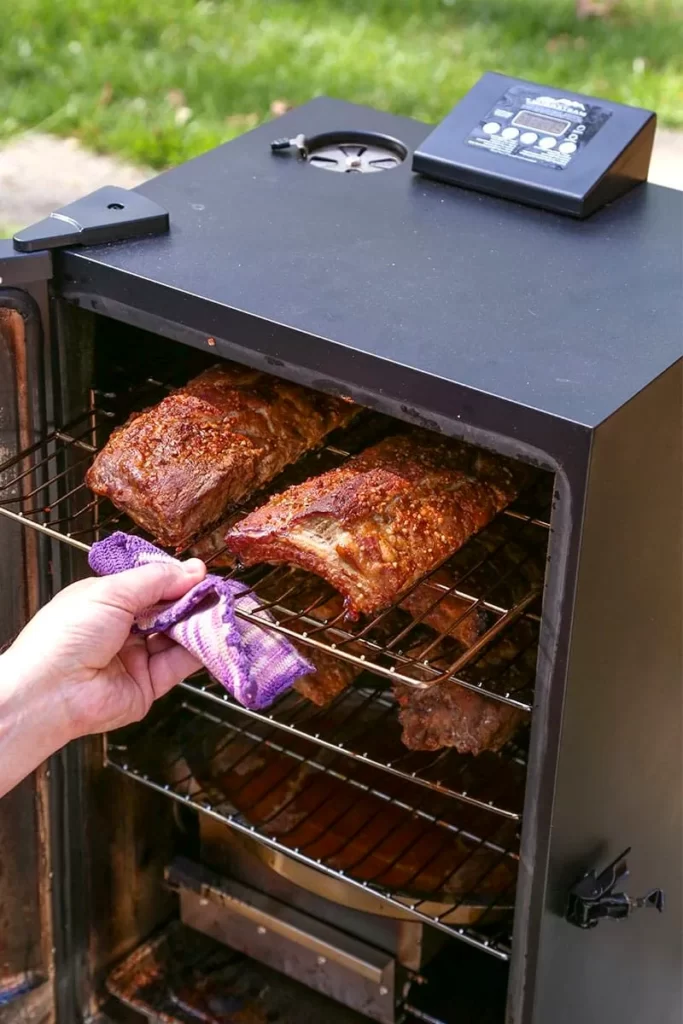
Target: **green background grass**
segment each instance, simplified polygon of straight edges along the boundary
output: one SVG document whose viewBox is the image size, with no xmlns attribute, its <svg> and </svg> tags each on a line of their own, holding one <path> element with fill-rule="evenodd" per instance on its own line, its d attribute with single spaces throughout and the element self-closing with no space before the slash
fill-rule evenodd
<svg viewBox="0 0 683 1024">
<path fill-rule="evenodd" d="M 328 94 L 433 121 L 441 117 L 485 70 L 493 69 L 658 110 L 661 123 L 683 127 L 683 0 L 622 0 L 608 17 L 578 22 L 573 0 L 287 0 L 268 3 L 249 0 L 20 0 L 4 5 L 0 50 L 0 139 L 29 128 L 78 136 L 85 144 L 158 167 L 179 162 L 239 133 L 268 115 L 272 101 L 282 98 L 297 105 L 318 94 Z"/>
</svg>

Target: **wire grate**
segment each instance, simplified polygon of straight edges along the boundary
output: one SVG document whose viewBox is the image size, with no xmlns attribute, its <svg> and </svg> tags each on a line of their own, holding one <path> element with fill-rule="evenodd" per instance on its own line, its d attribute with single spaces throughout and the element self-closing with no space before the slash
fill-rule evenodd
<svg viewBox="0 0 683 1024">
<path fill-rule="evenodd" d="M 155 720 L 108 739 L 107 762 L 123 773 L 172 798 L 201 811 L 319 871 L 377 895 L 390 905 L 504 960 L 509 956 L 509 920 L 514 901 L 518 847 L 517 824 L 446 798 L 441 794 L 417 789 L 409 779 L 400 779 L 300 738 L 284 741 L 277 726 L 245 718 L 236 708 L 219 707 L 215 713 L 172 694 L 157 711 Z"/>
<path fill-rule="evenodd" d="M 333 590 L 286 566 L 244 569 L 231 563 L 217 533 L 209 534 L 198 546 L 212 570 L 242 579 L 260 602 L 253 612 L 239 611 L 243 617 L 281 632 L 315 653 L 335 656 L 358 674 L 367 669 L 379 676 L 418 690 L 447 681 L 529 713 L 532 707 L 536 659 L 496 656 L 514 623 L 522 621 L 530 635 L 523 647 L 536 649 L 549 527 L 550 476 L 540 473 L 528 491 L 443 565 L 413 588 L 420 591 L 421 605 L 417 612 L 394 607 L 353 625 L 334 604 Z M 83 415 L 0 466 L 0 512 L 84 551 L 96 540 L 118 529 L 138 532 L 136 527 L 108 503 L 90 494 L 83 481 L 89 463 L 114 426 L 124 420 L 129 411 L 159 398 L 163 384 L 150 378 L 143 387 L 123 396 L 92 391 L 90 407 Z M 229 513 L 223 528 L 247 513 L 271 493 L 339 464 L 389 430 L 392 421 L 374 414 L 363 417 L 324 448 L 307 455 L 278 478 L 271 487 Z M 476 622 L 474 641 L 462 642 L 463 627 Z"/>
<path fill-rule="evenodd" d="M 314 740 L 317 745 L 402 778 L 410 778 L 413 783 L 484 810 L 518 821 L 522 812 L 526 761 L 521 738 L 510 744 L 500 753 L 484 752 L 475 759 L 449 748 L 432 752 L 410 751 L 402 744 L 395 703 L 378 680 L 368 673 L 324 707 L 318 707 L 293 691 L 281 698 L 274 707 L 264 712 L 242 708 L 225 691 L 222 686 L 203 673 L 181 685 L 185 692 L 219 706 L 230 705 L 244 715 L 276 727 L 286 735 Z"/>
</svg>

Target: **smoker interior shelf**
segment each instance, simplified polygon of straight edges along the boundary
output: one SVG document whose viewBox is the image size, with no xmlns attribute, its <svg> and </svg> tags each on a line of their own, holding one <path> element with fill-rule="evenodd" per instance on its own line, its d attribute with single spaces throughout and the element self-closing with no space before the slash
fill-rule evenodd
<svg viewBox="0 0 683 1024">
<path fill-rule="evenodd" d="M 318 1024 L 323 1019 L 330 1024 L 367 1024 L 367 1019 L 314 992 L 295 981 L 175 921 L 164 931 L 137 949 L 111 972 L 107 980 L 108 992 L 155 1024 L 225 1024 L 229 1020 L 258 1024 Z"/>
<path fill-rule="evenodd" d="M 221 541 L 206 539 L 205 555 L 211 570 L 242 579 L 260 602 L 253 612 L 238 612 L 245 618 L 297 639 L 301 643 L 383 677 L 418 689 L 446 680 L 527 712 L 532 708 L 541 597 L 548 541 L 551 477 L 540 473 L 525 494 L 471 540 L 441 568 L 420 583 L 427 598 L 423 613 L 414 617 L 395 607 L 352 625 L 340 614 L 324 615 L 332 590 L 311 596 L 304 574 L 285 567 L 258 566 L 247 570 L 230 564 Z M 151 379 L 142 387 L 121 396 L 93 391 L 89 411 L 0 466 L 0 513 L 86 552 L 90 544 L 116 530 L 139 531 L 124 515 L 86 489 L 83 477 L 93 457 L 115 425 L 123 421 L 132 409 L 145 407 L 163 396 L 163 385 Z M 394 421 L 369 413 L 333 438 L 325 448 L 307 455 L 279 476 L 269 488 L 232 511 L 224 526 L 239 519 L 271 493 L 337 465 L 390 430 Z M 452 637 L 468 617 L 476 617 L 479 637 L 468 649 Z M 431 625 L 455 595 L 466 603 L 456 619 L 450 614 L 440 632 Z M 502 653 L 511 626 L 517 623 L 525 632 L 516 650 Z"/>
<path fill-rule="evenodd" d="M 517 821 L 522 815 L 526 764 L 522 734 L 499 753 L 487 751 L 474 758 L 448 748 L 433 752 L 410 751 L 402 744 L 395 703 L 377 678 L 367 673 L 325 707 L 318 707 L 294 691 L 287 692 L 270 710 L 258 711 L 243 708 L 214 680 L 203 672 L 180 685 L 188 694 L 207 701 L 213 706 L 229 705 L 245 716 L 275 727 L 288 735 L 313 740 L 318 745 L 422 786 L 492 813 Z"/>
<path fill-rule="evenodd" d="M 216 714 L 176 694 L 155 709 L 153 720 L 108 737 L 107 760 L 112 767 L 159 792 L 195 808 L 314 869 L 379 897 L 399 915 L 419 919 L 501 959 L 507 959 L 518 857 L 517 823 L 493 815 L 345 757 L 302 737 L 286 736 L 272 724 L 249 719 L 233 707 L 216 707 Z"/>
</svg>

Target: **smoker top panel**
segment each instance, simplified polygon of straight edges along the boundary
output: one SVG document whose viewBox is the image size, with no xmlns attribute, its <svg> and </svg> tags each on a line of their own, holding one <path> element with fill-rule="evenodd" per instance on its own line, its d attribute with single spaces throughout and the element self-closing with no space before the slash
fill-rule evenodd
<svg viewBox="0 0 683 1024">
<path fill-rule="evenodd" d="M 681 311 L 683 193 L 645 184 L 583 223 L 417 177 L 410 171 L 410 160 L 384 174 L 322 174 L 292 157 L 270 155 L 272 137 L 337 129 L 377 130 L 398 138 L 413 150 L 429 132 L 426 125 L 333 100 L 320 99 L 144 184 L 139 190 L 170 210 L 170 235 L 65 253 L 62 262 L 65 293 L 101 295 L 292 363 L 305 359 L 321 369 L 343 357 L 347 380 L 354 382 L 354 352 L 367 354 L 358 386 L 382 387 L 385 360 L 585 426 L 596 426 L 675 361 L 683 349 Z"/>
</svg>

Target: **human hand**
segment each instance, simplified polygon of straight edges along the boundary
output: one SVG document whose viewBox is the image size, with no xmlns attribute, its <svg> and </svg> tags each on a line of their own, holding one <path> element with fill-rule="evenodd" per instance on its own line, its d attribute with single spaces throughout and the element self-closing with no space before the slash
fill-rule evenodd
<svg viewBox="0 0 683 1024">
<path fill-rule="evenodd" d="M 201 666 L 192 655 L 163 635 L 142 636 L 130 634 L 134 616 L 159 602 L 178 599 L 204 578 L 207 570 L 201 561 L 193 559 L 183 563 L 153 563 L 107 577 L 86 579 L 64 589 L 34 617 L 0 661 L 3 682 L 9 679 L 34 737 L 40 730 L 40 721 L 47 719 L 52 724 L 53 750 L 77 736 L 114 729 L 143 718 L 155 700 Z"/>
</svg>

